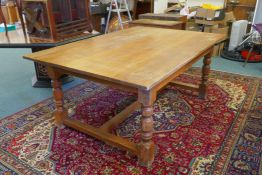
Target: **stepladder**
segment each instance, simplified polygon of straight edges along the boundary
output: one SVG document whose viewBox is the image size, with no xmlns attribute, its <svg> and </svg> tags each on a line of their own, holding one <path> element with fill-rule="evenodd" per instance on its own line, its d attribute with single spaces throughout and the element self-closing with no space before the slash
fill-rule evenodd
<svg viewBox="0 0 262 175">
<path fill-rule="evenodd" d="M 132 19 L 128 3 L 128 0 L 111 0 L 108 15 L 107 20 L 105 33 L 109 33 L 109 30 L 110 20 L 113 15 L 113 13 L 116 13 L 117 17 L 118 24 L 117 29 L 123 30 L 124 29 L 124 25 L 127 24 L 132 21 Z M 124 17 L 123 13 L 127 13 L 127 18 Z"/>
</svg>

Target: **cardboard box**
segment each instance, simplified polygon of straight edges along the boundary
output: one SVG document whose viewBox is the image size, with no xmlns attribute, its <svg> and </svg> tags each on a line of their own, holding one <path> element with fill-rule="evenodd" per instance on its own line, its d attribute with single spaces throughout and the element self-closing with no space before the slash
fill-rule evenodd
<svg viewBox="0 0 262 175">
<path fill-rule="evenodd" d="M 198 8 L 196 14 L 196 18 L 203 18 L 204 20 L 213 21 L 220 21 L 224 19 L 225 18 L 225 14 L 224 9 L 214 10 L 202 8 Z"/>
<path fill-rule="evenodd" d="M 223 22 L 224 17 L 225 19 L 225 13 L 223 9 L 219 10 L 213 10 L 201 8 L 198 8 L 197 11 L 196 15 L 196 19 L 195 21 L 197 24 L 212 25 L 222 24 Z"/>
</svg>

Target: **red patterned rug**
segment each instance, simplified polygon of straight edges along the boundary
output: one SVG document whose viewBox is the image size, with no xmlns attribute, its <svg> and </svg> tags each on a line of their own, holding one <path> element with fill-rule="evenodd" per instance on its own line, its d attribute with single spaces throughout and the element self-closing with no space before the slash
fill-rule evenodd
<svg viewBox="0 0 262 175">
<path fill-rule="evenodd" d="M 261 175 L 261 159 L 262 141 L 261 137 L 262 115 L 262 79 L 212 71 L 210 78 L 210 84 L 208 88 L 208 99 L 204 100 L 199 99 L 193 92 L 170 86 L 160 92 L 157 101 L 154 106 L 154 115 L 155 127 L 154 140 L 158 147 L 158 152 L 151 168 L 138 166 L 136 157 L 132 157 L 125 152 L 107 145 L 89 136 L 76 131 L 67 127 L 63 129 L 56 128 L 51 114 L 54 109 L 53 99 L 48 99 L 0 121 L 0 174 L 39 174 L 91 175 L 96 174 L 121 174 L 180 175 L 187 174 L 196 175 L 219 174 L 238 175 Z M 68 108 L 71 117 L 95 126 L 99 126 L 136 99 L 136 94 L 128 93 L 90 82 L 86 82 L 70 90 L 65 93 L 65 103 Z M 122 136 L 138 142 L 140 136 L 138 132 L 140 117 L 140 111 L 135 111 L 116 131 Z M 183 82 L 199 83 L 200 79 L 200 69 L 192 69 L 176 79 Z"/>
</svg>

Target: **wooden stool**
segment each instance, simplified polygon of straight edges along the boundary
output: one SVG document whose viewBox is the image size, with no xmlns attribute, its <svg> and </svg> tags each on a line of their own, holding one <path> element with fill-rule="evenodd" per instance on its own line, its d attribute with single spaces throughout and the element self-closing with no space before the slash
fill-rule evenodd
<svg viewBox="0 0 262 175">
<path fill-rule="evenodd" d="M 153 27 L 163 28 L 172 29 L 178 29 L 183 30 L 185 29 L 183 24 L 184 24 L 183 22 L 179 21 L 167 21 L 161 20 L 145 19 L 138 19 L 140 20 L 135 20 L 130 23 L 129 23 L 132 28 L 132 26 L 136 26 Z"/>
</svg>

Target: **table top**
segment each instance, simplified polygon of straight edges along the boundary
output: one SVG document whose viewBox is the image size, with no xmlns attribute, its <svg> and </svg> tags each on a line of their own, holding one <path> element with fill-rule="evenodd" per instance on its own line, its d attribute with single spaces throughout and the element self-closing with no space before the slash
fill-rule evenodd
<svg viewBox="0 0 262 175">
<path fill-rule="evenodd" d="M 222 40 L 225 36 L 220 34 L 205 33 L 179 30 L 166 29 L 147 27 L 134 27 L 125 30 L 80 41 L 34 53 L 25 55 L 24 58 L 45 64 L 57 68 L 59 68 L 76 73 L 97 78 L 132 87 L 149 90 L 163 81 L 167 78 L 198 57 L 202 53 L 206 51 L 218 42 Z"/>
<path fill-rule="evenodd" d="M 173 13 L 161 13 L 157 14 L 153 13 L 144 13 L 146 14 L 141 14 L 139 15 L 139 19 L 150 19 L 165 20 L 177 21 L 181 21 L 186 22 L 187 20 L 187 16 L 181 15 L 178 13 L 177 14 Z"/>
<path fill-rule="evenodd" d="M 41 40 L 33 38 L 30 38 L 27 33 L 26 38 L 24 35 L 22 29 L 16 29 L 18 30 L 10 31 L 8 33 L 8 38 L 5 34 L 5 32 L 1 32 L 0 35 L 0 48 L 24 48 L 43 47 L 48 47 L 46 48 L 62 45 L 73 42 L 99 35 L 101 33 L 94 31 L 91 33 L 86 32 L 78 36 L 75 36 L 71 38 L 63 39 L 56 41 L 45 40 Z"/>
<path fill-rule="evenodd" d="M 139 20 L 135 20 L 130 23 L 135 24 L 139 24 L 150 25 L 154 25 L 169 26 L 173 26 L 181 24 L 183 24 L 183 22 L 179 21 L 168 21 L 164 20 L 148 19 L 137 19 Z"/>
</svg>

